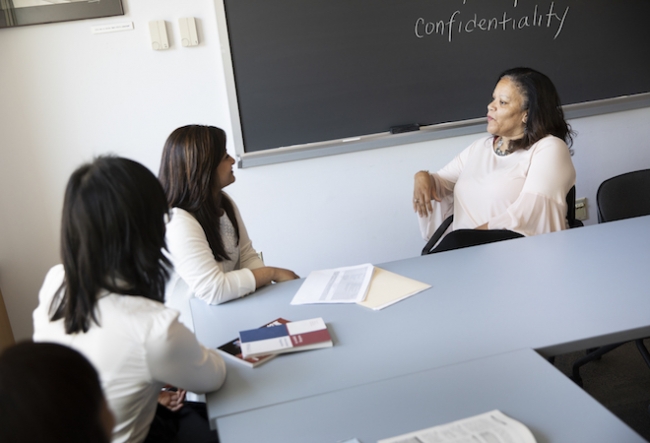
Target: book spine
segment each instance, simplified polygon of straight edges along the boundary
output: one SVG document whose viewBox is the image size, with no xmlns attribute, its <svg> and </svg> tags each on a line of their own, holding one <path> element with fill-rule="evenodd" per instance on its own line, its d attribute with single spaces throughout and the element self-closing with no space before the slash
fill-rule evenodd
<svg viewBox="0 0 650 443">
<path fill-rule="evenodd" d="M 243 357 L 247 358 L 251 356 L 276 353 L 280 352 L 285 349 L 292 347 L 292 342 L 288 335 L 281 337 L 244 343 L 242 341 L 241 346 Z"/>
</svg>

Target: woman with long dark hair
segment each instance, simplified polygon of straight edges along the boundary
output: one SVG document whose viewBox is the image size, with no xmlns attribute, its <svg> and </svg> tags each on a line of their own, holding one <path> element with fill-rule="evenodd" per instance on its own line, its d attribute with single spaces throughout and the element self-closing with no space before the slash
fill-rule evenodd
<svg viewBox="0 0 650 443">
<path fill-rule="evenodd" d="M 443 219 L 453 212 L 453 229 L 506 229 L 527 236 L 566 229 L 566 195 L 574 184 L 576 175 L 569 148 L 572 142 L 573 133 L 565 120 L 558 94 L 552 82 L 546 75 L 529 68 L 515 68 L 503 72 L 499 77 L 487 110 L 487 131 L 492 135 L 481 138 L 460 153 L 453 161 L 437 172 L 420 171 L 415 176 L 413 206 L 420 218 L 421 232 L 428 239 Z"/>
<path fill-rule="evenodd" d="M 224 131 L 213 126 L 191 125 L 176 129 L 168 138 L 164 146 L 159 174 L 171 210 L 170 219 L 167 225 L 167 244 L 174 270 L 167 289 L 167 304 L 181 312 L 181 320 L 192 329 L 192 319 L 189 309 L 189 300 L 195 296 L 209 304 L 218 304 L 244 296 L 271 282 L 279 282 L 299 278 L 296 274 L 286 269 L 265 266 L 253 246 L 235 202 L 222 190 L 236 180 L 233 171 L 234 160 L 226 152 L 226 136 Z"/>
<path fill-rule="evenodd" d="M 82 353 L 98 370 L 108 403 L 116 418 L 116 425 L 113 430 L 113 442 L 142 442 L 146 437 L 155 414 L 157 401 L 161 388 L 167 384 L 197 392 L 206 392 L 218 389 L 225 379 L 225 364 L 216 351 L 204 348 L 189 330 L 178 321 L 178 313 L 163 304 L 169 263 L 165 256 L 165 218 L 168 213 L 166 198 L 159 182 L 147 168 L 131 160 L 114 157 L 101 157 L 90 163 L 82 166 L 73 173 L 66 188 L 61 229 L 61 252 L 63 264 L 53 267 L 47 275 L 39 295 L 39 306 L 34 312 L 34 340 L 56 342 L 72 347 Z"/>
<path fill-rule="evenodd" d="M 78 352 L 68 347 L 53 343 L 21 342 L 4 350 L 0 356 L 0 441 L 4 443 L 42 442 L 55 443 L 109 443 L 115 420 L 108 407 L 103 394 L 97 372 L 87 359 Z"/>
</svg>

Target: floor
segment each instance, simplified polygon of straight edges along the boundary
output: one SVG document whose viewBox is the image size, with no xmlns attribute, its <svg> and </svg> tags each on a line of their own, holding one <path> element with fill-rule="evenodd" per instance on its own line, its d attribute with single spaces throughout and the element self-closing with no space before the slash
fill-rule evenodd
<svg viewBox="0 0 650 443">
<path fill-rule="evenodd" d="M 583 389 L 643 437 L 650 442 L 650 370 L 639 353 L 634 342 L 629 342 L 605 355 L 600 360 L 594 361 L 582 367 L 580 372 L 583 379 Z M 584 355 L 583 351 L 556 356 L 554 366 L 568 376 L 571 374 L 573 362 Z M 650 350 L 650 338 L 644 342 Z"/>
</svg>

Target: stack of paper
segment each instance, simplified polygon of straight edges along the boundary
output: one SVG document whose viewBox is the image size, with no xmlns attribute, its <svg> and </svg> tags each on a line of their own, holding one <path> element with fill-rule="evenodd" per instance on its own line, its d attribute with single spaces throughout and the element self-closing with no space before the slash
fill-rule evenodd
<svg viewBox="0 0 650 443">
<path fill-rule="evenodd" d="M 365 264 L 356 266 L 317 271 L 312 271 L 303 283 L 291 302 L 292 305 L 320 303 L 356 303 L 365 299 L 368 288 L 373 272 L 374 267 L 370 264 Z"/>
<path fill-rule="evenodd" d="M 312 272 L 305 280 L 292 300 L 291 305 L 319 303 L 356 303 L 375 310 L 379 310 L 431 287 L 431 285 L 424 283 L 375 267 L 370 264 Z"/>
<path fill-rule="evenodd" d="M 536 443 L 535 438 L 530 430 L 522 423 L 507 416 L 498 410 L 494 410 L 490 412 L 453 422 L 382 440 L 377 443 L 406 443 L 419 442 L 464 443 L 468 442 L 485 443 Z"/>
</svg>

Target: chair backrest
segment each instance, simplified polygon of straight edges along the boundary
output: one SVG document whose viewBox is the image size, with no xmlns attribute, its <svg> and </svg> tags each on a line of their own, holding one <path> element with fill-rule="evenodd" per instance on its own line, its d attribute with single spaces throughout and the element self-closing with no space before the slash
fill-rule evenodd
<svg viewBox="0 0 650 443">
<path fill-rule="evenodd" d="M 584 226 L 582 221 L 576 219 L 575 203 L 576 199 L 576 189 L 574 185 L 569 191 L 566 197 L 567 207 L 567 213 L 566 217 L 569 228 L 581 227 Z"/>
<path fill-rule="evenodd" d="M 512 231 L 503 229 L 491 230 L 463 229 L 459 229 L 453 231 L 446 235 L 434 249 L 429 253 L 436 253 L 495 242 L 524 237 L 522 234 Z"/>
<path fill-rule="evenodd" d="M 646 169 L 627 173 L 613 177 L 604 181 L 599 187 L 597 192 L 598 222 L 601 223 L 646 215 L 650 215 L 650 169 Z"/>
<path fill-rule="evenodd" d="M 9 346 L 15 343 L 13 334 L 7 313 L 1 291 L 0 292 L 0 351 Z"/>
</svg>

